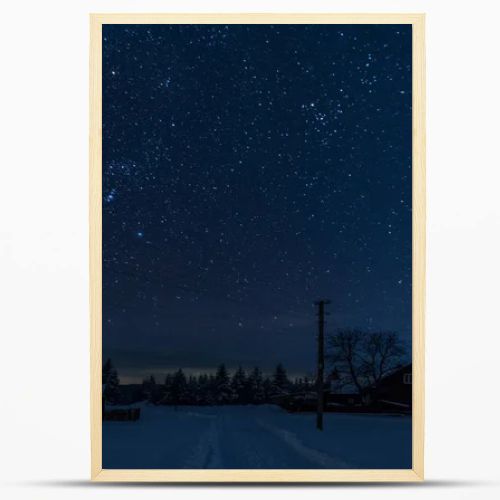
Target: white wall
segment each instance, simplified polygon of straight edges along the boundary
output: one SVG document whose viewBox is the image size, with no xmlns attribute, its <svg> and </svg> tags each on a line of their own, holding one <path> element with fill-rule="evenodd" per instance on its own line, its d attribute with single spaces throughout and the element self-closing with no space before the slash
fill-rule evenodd
<svg viewBox="0 0 500 500">
<path fill-rule="evenodd" d="M 193 491 L 150 487 L 143 490 L 86 485 L 89 471 L 88 251 L 87 247 L 88 13 L 119 11 L 222 11 L 427 12 L 428 100 L 428 264 L 426 473 L 430 484 L 401 491 L 401 487 L 349 487 L 337 492 L 321 486 L 308 493 L 302 489 L 195 489 L 206 498 L 229 498 L 236 494 L 243 500 L 270 491 L 278 497 L 294 499 L 313 493 L 324 499 L 338 493 L 344 498 L 399 498 L 403 492 L 409 498 L 498 498 L 499 485 L 488 482 L 498 477 L 499 423 L 499 370 L 500 330 L 498 322 L 500 269 L 499 136 L 498 1 L 445 1 L 262 1 L 113 1 L 6 1 L 2 5 L 1 60 L 0 265 L 0 320 L 1 344 L 0 474 L 9 498 L 80 498 L 109 496 L 184 497 Z"/>
</svg>

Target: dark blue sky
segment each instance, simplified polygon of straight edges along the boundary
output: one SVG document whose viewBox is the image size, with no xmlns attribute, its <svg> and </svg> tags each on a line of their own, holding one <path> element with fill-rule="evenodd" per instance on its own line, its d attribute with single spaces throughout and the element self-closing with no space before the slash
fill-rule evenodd
<svg viewBox="0 0 500 500">
<path fill-rule="evenodd" d="M 321 297 L 331 298 L 327 331 L 346 326 L 397 331 L 409 345 L 411 338 L 411 25 L 106 25 L 103 29 L 103 353 L 113 358 L 123 382 L 181 367 L 201 372 L 224 361 L 229 367 L 258 365 L 266 371 L 281 361 L 291 373 L 314 373 L 316 321 L 313 301 Z"/>
</svg>

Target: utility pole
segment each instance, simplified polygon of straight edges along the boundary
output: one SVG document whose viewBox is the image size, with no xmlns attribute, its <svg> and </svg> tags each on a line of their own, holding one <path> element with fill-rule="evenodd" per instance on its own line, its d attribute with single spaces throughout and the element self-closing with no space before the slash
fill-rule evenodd
<svg viewBox="0 0 500 500">
<path fill-rule="evenodd" d="M 330 300 L 320 300 L 314 303 L 318 306 L 318 351 L 317 374 L 317 393 L 318 397 L 317 404 L 317 417 L 316 426 L 318 430 L 323 430 L 324 393 L 324 327 L 325 305 L 330 304 Z"/>
</svg>

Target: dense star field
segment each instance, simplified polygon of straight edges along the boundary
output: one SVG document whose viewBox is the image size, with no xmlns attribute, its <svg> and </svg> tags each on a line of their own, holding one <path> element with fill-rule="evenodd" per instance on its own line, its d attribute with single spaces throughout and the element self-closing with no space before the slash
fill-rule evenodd
<svg viewBox="0 0 500 500">
<path fill-rule="evenodd" d="M 281 361 L 292 374 L 314 373 L 316 320 L 313 302 L 319 298 L 330 298 L 327 332 L 339 327 L 394 330 L 411 343 L 411 25 L 108 25 L 103 27 L 103 353 L 112 357 L 123 382 L 177 368 L 202 372 L 224 361 L 230 368 L 240 365 L 268 370 Z"/>
</svg>

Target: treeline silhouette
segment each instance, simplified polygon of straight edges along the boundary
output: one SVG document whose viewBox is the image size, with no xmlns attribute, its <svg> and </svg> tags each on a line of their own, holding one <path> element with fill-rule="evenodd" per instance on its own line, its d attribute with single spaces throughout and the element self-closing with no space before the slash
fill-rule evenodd
<svg viewBox="0 0 500 500">
<path fill-rule="evenodd" d="M 277 365 L 272 375 L 267 376 L 257 367 L 247 373 L 241 366 L 231 374 L 223 363 L 212 373 L 187 376 L 182 369 L 166 374 L 164 381 L 160 382 L 152 375 L 141 384 L 133 386 L 133 393 L 125 386 L 120 386 L 118 376 L 109 359 L 103 367 L 104 398 L 106 402 L 112 404 L 129 403 L 146 400 L 156 405 L 194 405 L 263 404 L 275 402 L 276 398 L 291 393 L 314 390 L 314 382 L 306 377 L 290 380 L 284 367 L 281 363 Z"/>
</svg>

